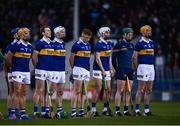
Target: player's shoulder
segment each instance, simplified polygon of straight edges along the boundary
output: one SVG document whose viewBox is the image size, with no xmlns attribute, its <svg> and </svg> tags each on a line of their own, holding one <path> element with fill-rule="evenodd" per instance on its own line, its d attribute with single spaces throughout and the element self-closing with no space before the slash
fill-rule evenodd
<svg viewBox="0 0 180 126">
<path fill-rule="evenodd" d="M 82 42 L 79 40 L 75 41 L 74 40 L 73 45 L 75 45 L 76 46 L 81 44 Z"/>
</svg>

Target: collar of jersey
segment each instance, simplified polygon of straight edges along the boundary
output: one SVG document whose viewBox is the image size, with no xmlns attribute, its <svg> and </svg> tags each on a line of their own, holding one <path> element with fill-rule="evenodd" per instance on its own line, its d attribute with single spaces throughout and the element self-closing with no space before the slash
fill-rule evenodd
<svg viewBox="0 0 180 126">
<path fill-rule="evenodd" d="M 13 42 L 14 43 L 18 41 L 18 39 L 14 39 Z"/>
<path fill-rule="evenodd" d="M 141 40 L 148 43 L 152 40 L 150 39 L 146 40 L 148 39 L 146 39 L 142 36 Z"/>
<path fill-rule="evenodd" d="M 20 38 L 19 43 L 20 43 L 24 45 L 24 46 L 28 46 L 29 43 L 28 42 L 26 43 L 21 39 Z"/>
<path fill-rule="evenodd" d="M 49 44 L 51 41 L 51 40 L 44 37 L 41 39 L 43 40 Z"/>
<path fill-rule="evenodd" d="M 107 41 L 105 40 L 101 37 L 100 36 L 100 41 L 105 42 L 103 43 L 107 44 Z"/>
<path fill-rule="evenodd" d="M 80 38 L 79 37 L 79 41 L 86 45 L 88 43 L 85 42 Z"/>
<path fill-rule="evenodd" d="M 55 41 L 61 43 L 62 43 L 64 42 L 55 37 L 54 40 Z"/>
</svg>

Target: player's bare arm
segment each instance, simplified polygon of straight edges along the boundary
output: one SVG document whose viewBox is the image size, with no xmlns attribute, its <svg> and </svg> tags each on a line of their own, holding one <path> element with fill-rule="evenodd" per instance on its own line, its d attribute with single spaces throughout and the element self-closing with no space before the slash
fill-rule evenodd
<svg viewBox="0 0 180 126">
<path fill-rule="evenodd" d="M 106 76 L 106 74 L 101 61 L 100 57 L 100 53 L 96 53 L 95 55 L 96 61 L 101 70 L 102 74 L 102 76 Z"/>
<path fill-rule="evenodd" d="M 69 60 L 71 68 L 73 68 L 74 64 L 74 62 L 75 54 L 73 53 L 71 53 Z"/>
<path fill-rule="evenodd" d="M 138 59 L 138 52 L 136 51 L 134 51 L 132 58 L 132 69 L 135 71 L 137 68 L 138 62 L 137 57 Z"/>
</svg>

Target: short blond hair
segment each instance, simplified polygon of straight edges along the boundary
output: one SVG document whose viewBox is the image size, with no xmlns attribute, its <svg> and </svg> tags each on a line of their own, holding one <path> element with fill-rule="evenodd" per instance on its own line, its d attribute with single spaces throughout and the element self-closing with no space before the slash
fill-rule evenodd
<svg viewBox="0 0 180 126">
<path fill-rule="evenodd" d="M 145 25 L 141 27 L 140 30 L 141 35 L 142 34 L 146 32 L 147 30 L 151 29 L 150 25 Z"/>
<path fill-rule="evenodd" d="M 21 38 L 23 38 L 26 33 L 30 32 L 30 30 L 28 28 L 24 27 L 25 28 L 20 28 L 18 31 L 18 36 Z"/>
</svg>

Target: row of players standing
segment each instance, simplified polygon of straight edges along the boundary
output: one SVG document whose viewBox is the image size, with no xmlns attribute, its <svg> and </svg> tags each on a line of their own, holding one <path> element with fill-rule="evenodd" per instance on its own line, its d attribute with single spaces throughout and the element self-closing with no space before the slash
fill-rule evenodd
<svg viewBox="0 0 180 126">
<path fill-rule="evenodd" d="M 57 95 L 56 99 L 57 109 L 57 114 L 62 113 L 62 98 L 65 81 L 65 53 L 66 55 L 65 44 L 63 40 L 65 36 L 65 28 L 61 26 L 55 28 L 54 31 L 55 37 L 53 41 L 50 40 L 51 36 L 51 32 L 50 27 L 46 26 L 41 28 L 41 32 L 44 37 L 36 43 L 36 46 L 34 52 L 31 44 L 28 41 L 30 37 L 30 30 L 26 28 L 20 28 L 17 33 L 20 39 L 16 42 L 12 42 L 5 57 L 8 65 L 11 66 L 12 78 L 11 82 L 12 90 L 8 98 L 9 119 L 17 119 L 16 110 L 20 109 L 20 119 L 32 119 L 26 114 L 25 103 L 25 95 L 30 82 L 29 61 L 32 55 L 32 60 L 35 67 L 36 88 L 33 96 L 34 106 L 34 111 L 33 115 L 38 116 L 40 115 L 38 106 L 41 102 L 42 109 L 40 114 L 48 118 L 50 111 L 49 104 L 45 102 L 43 97 L 45 92 L 44 84 L 46 80 L 49 81 L 51 95 L 56 91 Z M 123 39 L 116 44 L 113 50 L 112 43 L 108 41 L 110 30 L 108 27 L 103 27 L 98 30 L 100 40 L 96 43 L 95 50 L 95 59 L 93 67 L 93 76 L 95 80 L 95 93 L 92 99 L 92 116 L 98 116 L 96 109 L 96 104 L 98 100 L 102 86 L 102 82 L 103 76 L 106 81 L 108 93 L 104 103 L 103 114 L 108 116 L 112 114 L 109 110 L 109 102 L 108 98 L 110 97 L 111 86 L 110 81 L 112 76 L 115 74 L 117 81 L 117 90 L 115 98 L 116 110 L 115 114 L 118 116 L 129 115 L 128 108 L 130 96 L 130 90 L 126 95 L 126 102 L 124 105 L 124 110 L 123 115 L 120 111 L 120 103 L 123 90 L 125 90 L 125 81 L 127 76 L 130 80 L 130 84 L 132 88 L 132 82 L 133 70 L 136 70 L 137 66 L 137 58 L 139 63 L 137 71 L 137 77 L 139 82 L 136 97 L 136 116 L 140 115 L 140 102 L 142 93 L 145 93 L 145 115 L 151 115 L 149 108 L 149 102 L 152 89 L 152 83 L 154 79 L 154 70 L 153 63 L 154 49 L 153 41 L 148 38 L 151 36 L 151 27 L 146 25 L 140 29 L 142 36 L 141 40 L 137 43 L 134 52 L 134 47 L 131 42 L 133 35 L 133 30 L 130 28 L 123 28 Z M 71 55 L 69 59 L 73 72 L 73 80 L 74 78 L 72 101 L 72 110 L 71 117 L 76 117 L 77 115 L 76 109 L 78 101 L 80 107 L 78 116 L 84 117 L 84 98 L 81 97 L 82 91 L 82 81 L 89 81 L 90 77 L 90 62 L 91 48 L 89 41 L 92 35 L 91 31 L 88 29 L 83 29 L 79 40 L 74 43 L 71 50 Z M 113 51 L 113 63 L 111 57 L 112 49 Z M 131 63 L 133 63 L 133 69 L 132 68 Z"/>
</svg>

